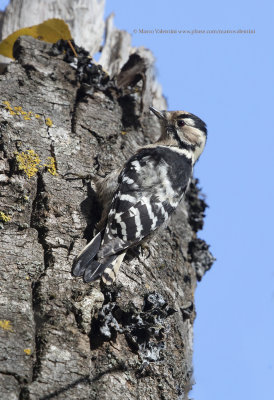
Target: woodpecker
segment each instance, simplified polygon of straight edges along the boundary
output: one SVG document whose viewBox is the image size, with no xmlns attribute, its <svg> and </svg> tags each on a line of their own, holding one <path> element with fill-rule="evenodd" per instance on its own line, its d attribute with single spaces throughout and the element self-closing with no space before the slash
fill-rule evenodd
<svg viewBox="0 0 274 400">
<path fill-rule="evenodd" d="M 161 136 L 156 143 L 142 147 L 132 156 L 128 160 L 120 171 L 111 173 L 98 187 L 99 199 L 104 200 L 104 208 L 99 231 L 95 237 L 88 243 L 76 258 L 73 264 L 72 272 L 74 276 L 83 276 L 85 282 L 92 282 L 101 277 L 103 282 L 108 285 L 114 282 L 123 259 L 128 249 L 137 245 L 148 239 L 158 228 L 164 224 L 175 210 L 182 199 L 188 187 L 192 174 L 194 164 L 199 158 L 205 146 L 207 135 L 206 124 L 195 115 L 185 111 L 159 111 L 150 106 L 150 110 L 159 118 L 161 129 Z"/>
</svg>

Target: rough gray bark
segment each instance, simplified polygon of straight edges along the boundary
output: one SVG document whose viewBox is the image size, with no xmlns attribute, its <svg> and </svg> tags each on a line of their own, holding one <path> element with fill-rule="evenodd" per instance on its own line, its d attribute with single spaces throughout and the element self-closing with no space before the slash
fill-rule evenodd
<svg viewBox="0 0 274 400">
<path fill-rule="evenodd" d="M 51 45 L 28 37 L 18 39 L 14 50 L 16 62 L 10 64 L 0 79 L 1 102 L 0 107 L 0 182 L 1 186 L 0 209 L 11 221 L 1 222 L 0 271 L 1 276 L 0 301 L 0 365 L 1 399 L 166 399 L 185 399 L 192 382 L 192 334 L 195 315 L 194 296 L 196 282 L 211 265 L 213 260 L 206 244 L 196 237 L 197 230 L 202 228 L 205 205 L 194 180 L 184 203 L 179 208 L 166 229 L 158 233 L 149 244 L 149 249 L 134 255 L 123 263 L 115 285 L 108 289 L 99 282 L 89 285 L 71 276 L 72 261 L 91 235 L 95 224 L 100 219 L 100 207 L 96 199 L 94 179 L 111 171 L 122 164 L 138 147 L 157 139 L 159 127 L 156 120 L 142 106 L 144 92 L 140 81 L 133 86 L 118 89 L 114 80 L 110 80 L 95 66 L 91 81 L 65 61 L 63 53 L 54 52 Z M 38 172 L 28 179 L 15 156 L 28 150 L 34 150 L 41 160 Z M 58 175 L 52 175 L 50 171 L 48 157 L 55 161 Z M 91 179 L 80 178 L 89 174 Z"/>
</svg>

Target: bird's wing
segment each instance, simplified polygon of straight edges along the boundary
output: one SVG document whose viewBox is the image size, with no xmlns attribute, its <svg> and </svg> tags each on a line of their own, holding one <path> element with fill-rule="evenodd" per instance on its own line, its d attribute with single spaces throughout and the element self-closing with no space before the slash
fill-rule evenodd
<svg viewBox="0 0 274 400">
<path fill-rule="evenodd" d="M 177 161 L 167 156 L 168 151 L 164 151 L 160 148 L 149 148 L 143 149 L 129 160 L 122 171 L 119 177 L 119 186 L 112 203 L 105 232 L 100 251 L 98 255 L 102 257 L 110 256 L 137 244 L 166 221 L 178 205 L 187 187 L 192 171 L 192 164 L 188 158 L 180 156 Z M 176 158 L 173 151 L 172 156 Z"/>
</svg>

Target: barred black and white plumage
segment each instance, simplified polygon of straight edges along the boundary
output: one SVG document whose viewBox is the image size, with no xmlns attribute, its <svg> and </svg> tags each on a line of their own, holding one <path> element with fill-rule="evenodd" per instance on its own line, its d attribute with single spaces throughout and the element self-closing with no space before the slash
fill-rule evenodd
<svg viewBox="0 0 274 400">
<path fill-rule="evenodd" d="M 114 175 L 111 184 L 109 178 L 101 186 L 101 197 L 110 199 L 112 204 L 105 204 L 102 229 L 82 251 L 75 260 L 73 267 L 73 276 L 83 276 L 86 282 L 91 282 L 101 277 L 106 284 L 111 284 L 115 279 L 124 256 L 129 248 L 139 244 L 165 223 L 181 201 L 187 189 L 192 174 L 193 166 L 204 149 L 207 133 L 206 125 L 203 121 L 194 115 L 184 111 L 167 112 L 167 111 L 160 112 L 150 106 L 151 111 L 161 120 L 161 136 L 157 143 L 142 148 L 126 162 L 118 177 Z M 109 193 L 109 186 L 116 189 L 113 193 Z"/>
</svg>

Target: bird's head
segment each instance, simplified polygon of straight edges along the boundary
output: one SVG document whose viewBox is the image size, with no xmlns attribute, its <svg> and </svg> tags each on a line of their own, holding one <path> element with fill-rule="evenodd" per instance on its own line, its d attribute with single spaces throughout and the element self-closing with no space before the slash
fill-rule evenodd
<svg viewBox="0 0 274 400">
<path fill-rule="evenodd" d="M 186 111 L 159 111 L 152 107 L 149 109 L 159 118 L 162 132 L 159 142 L 164 143 L 170 146 L 174 146 L 192 151 L 194 158 L 195 163 L 203 151 L 206 142 L 207 132 L 206 124 L 198 117 Z"/>
</svg>

